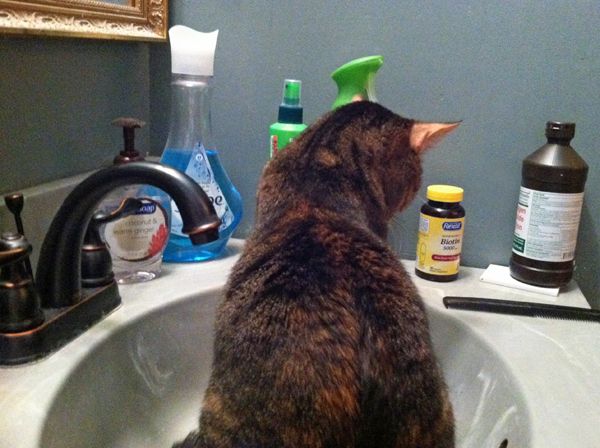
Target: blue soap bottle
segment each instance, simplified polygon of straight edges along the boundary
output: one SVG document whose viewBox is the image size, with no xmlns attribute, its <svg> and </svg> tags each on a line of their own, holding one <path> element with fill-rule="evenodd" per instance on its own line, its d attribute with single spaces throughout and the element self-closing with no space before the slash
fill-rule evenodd
<svg viewBox="0 0 600 448">
<path fill-rule="evenodd" d="M 168 138 L 160 162 L 173 167 L 189 175 L 203 188 L 210 198 L 221 221 L 218 241 L 198 246 L 192 245 L 188 237 L 182 233 L 182 222 L 176 205 L 171 201 L 171 225 L 169 242 L 163 255 L 163 262 L 194 262 L 214 259 L 222 253 L 229 239 L 242 218 L 242 202 L 240 194 L 233 185 L 220 162 L 211 131 L 210 104 L 213 75 L 213 66 L 218 30 L 211 33 L 202 33 L 178 24 L 169 30 L 172 62 L 170 128 Z"/>
</svg>

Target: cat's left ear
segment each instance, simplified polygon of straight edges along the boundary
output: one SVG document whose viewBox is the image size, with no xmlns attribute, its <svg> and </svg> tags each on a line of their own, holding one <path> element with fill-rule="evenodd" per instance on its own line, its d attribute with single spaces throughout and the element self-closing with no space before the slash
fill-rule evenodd
<svg viewBox="0 0 600 448">
<path fill-rule="evenodd" d="M 461 122 L 447 123 L 432 123 L 415 121 L 411 130 L 410 137 L 410 145 L 417 153 L 421 153 L 435 145 L 451 132 L 459 126 Z"/>
</svg>

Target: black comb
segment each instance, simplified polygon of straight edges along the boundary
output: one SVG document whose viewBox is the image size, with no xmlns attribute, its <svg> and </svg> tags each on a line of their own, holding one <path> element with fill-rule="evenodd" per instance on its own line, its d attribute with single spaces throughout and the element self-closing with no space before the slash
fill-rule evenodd
<svg viewBox="0 0 600 448">
<path fill-rule="evenodd" d="M 451 309 L 456 309 L 514 315 L 545 318 L 600 322 L 600 310 L 596 310 L 583 308 L 527 302 L 520 302 L 485 298 L 473 297 L 447 296 L 442 299 L 445 307 Z"/>
</svg>

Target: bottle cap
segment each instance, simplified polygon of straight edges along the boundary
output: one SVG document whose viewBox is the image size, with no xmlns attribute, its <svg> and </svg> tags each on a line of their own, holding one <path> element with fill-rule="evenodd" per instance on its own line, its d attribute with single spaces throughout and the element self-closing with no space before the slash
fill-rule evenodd
<svg viewBox="0 0 600 448">
<path fill-rule="evenodd" d="M 301 96 L 301 80 L 286 79 L 284 82 L 282 103 L 279 107 L 278 118 L 278 122 L 283 123 L 301 124 L 303 121 L 303 109 L 300 102 Z"/>
<path fill-rule="evenodd" d="M 548 121 L 546 124 L 546 129 L 545 134 L 547 138 L 564 139 L 572 139 L 575 134 L 575 123 L 569 122 Z"/>
<path fill-rule="evenodd" d="M 376 102 L 375 87 L 375 77 L 377 72 L 383 63 L 383 56 L 379 55 L 364 57 L 350 61 L 336 69 L 331 75 L 338 88 L 338 94 L 331 108 L 335 109 L 350 102 L 360 100 L 367 100 Z"/>
<path fill-rule="evenodd" d="M 188 27 L 180 25 L 176 25 L 169 29 L 169 34 L 171 50 L 171 59 L 172 73 L 200 76 L 213 76 L 214 57 L 219 29 L 209 33 L 200 32 Z"/>
<path fill-rule="evenodd" d="M 459 187 L 448 185 L 431 185 L 427 187 L 427 199 L 440 202 L 458 202 L 462 201 L 464 194 L 464 190 Z"/>
</svg>

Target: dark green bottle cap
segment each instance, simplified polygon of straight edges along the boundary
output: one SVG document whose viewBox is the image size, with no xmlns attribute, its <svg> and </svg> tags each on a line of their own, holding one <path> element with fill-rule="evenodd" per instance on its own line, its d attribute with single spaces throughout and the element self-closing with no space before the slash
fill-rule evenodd
<svg viewBox="0 0 600 448">
<path fill-rule="evenodd" d="M 575 123 L 569 122 L 548 121 L 546 125 L 546 129 L 545 134 L 547 138 L 560 139 L 565 139 L 569 140 L 573 138 L 575 134 Z"/>
<path fill-rule="evenodd" d="M 303 121 L 303 109 L 300 102 L 301 94 L 301 80 L 286 79 L 284 82 L 283 95 L 283 99 L 282 103 L 279 107 L 278 122 L 282 123 L 301 124 Z"/>
</svg>

